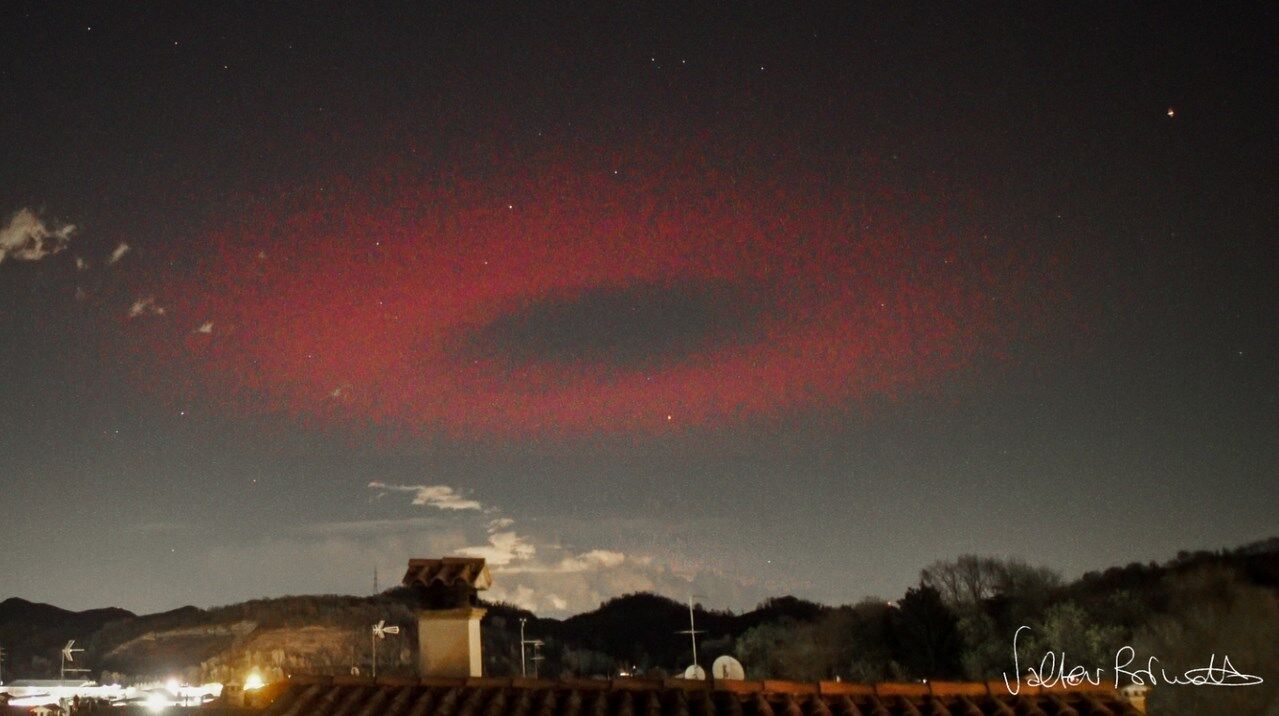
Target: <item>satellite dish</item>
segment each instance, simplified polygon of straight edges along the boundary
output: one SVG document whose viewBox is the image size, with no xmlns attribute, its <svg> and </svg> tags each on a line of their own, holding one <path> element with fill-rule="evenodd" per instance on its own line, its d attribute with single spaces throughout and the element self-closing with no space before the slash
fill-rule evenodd
<svg viewBox="0 0 1279 716">
<path fill-rule="evenodd" d="M 744 668 L 738 660 L 731 656 L 723 655 L 714 660 L 712 667 L 712 675 L 715 679 L 734 680 L 741 680 L 745 679 Z"/>
<path fill-rule="evenodd" d="M 696 680 L 706 680 L 706 673 L 704 669 L 698 665 L 694 664 L 686 668 L 683 675 L 683 679 Z"/>
</svg>

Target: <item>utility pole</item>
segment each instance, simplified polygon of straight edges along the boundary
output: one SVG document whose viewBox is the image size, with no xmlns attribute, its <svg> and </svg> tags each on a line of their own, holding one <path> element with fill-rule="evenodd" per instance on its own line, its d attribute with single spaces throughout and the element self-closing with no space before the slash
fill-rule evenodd
<svg viewBox="0 0 1279 716">
<path fill-rule="evenodd" d="M 379 594 L 379 590 L 378 569 L 377 565 L 375 564 L 373 572 L 373 577 L 374 595 Z"/>
<path fill-rule="evenodd" d="M 3 647 L 0 647 L 0 685 L 3 685 L 3 665 L 5 654 Z"/>
</svg>

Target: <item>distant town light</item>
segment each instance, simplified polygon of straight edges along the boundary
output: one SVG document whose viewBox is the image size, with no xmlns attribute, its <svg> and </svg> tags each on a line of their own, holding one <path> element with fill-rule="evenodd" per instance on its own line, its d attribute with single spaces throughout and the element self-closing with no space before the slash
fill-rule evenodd
<svg viewBox="0 0 1279 716">
<path fill-rule="evenodd" d="M 145 703 L 148 710 L 154 713 L 158 713 L 164 711 L 171 704 L 170 700 L 161 693 L 157 692 L 153 692 L 147 698 Z"/>
<path fill-rule="evenodd" d="M 263 679 L 256 669 L 249 673 L 245 680 L 243 687 L 244 691 L 256 690 L 261 688 L 266 685 Z"/>
</svg>

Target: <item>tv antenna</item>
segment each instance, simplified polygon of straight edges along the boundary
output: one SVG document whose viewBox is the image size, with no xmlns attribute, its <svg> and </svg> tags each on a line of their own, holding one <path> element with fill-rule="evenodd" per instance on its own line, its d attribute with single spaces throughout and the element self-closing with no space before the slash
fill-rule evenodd
<svg viewBox="0 0 1279 716">
<path fill-rule="evenodd" d="M 533 649 L 533 655 L 532 659 L 534 667 L 534 678 L 537 678 L 539 671 L 537 663 L 544 659 L 539 655 L 538 650 L 545 643 L 541 640 L 536 639 L 530 640 L 525 638 L 525 626 L 527 619 L 521 617 L 520 622 L 521 673 L 522 677 L 527 678 L 527 667 L 526 650 L 530 645 Z"/>
<path fill-rule="evenodd" d="M 728 655 L 722 655 L 714 660 L 711 670 L 713 678 L 720 680 L 741 680 L 745 679 L 744 669 L 741 663 L 733 657 Z"/>
<path fill-rule="evenodd" d="M 376 679 L 377 671 L 377 641 L 385 639 L 387 635 L 395 635 L 400 633 L 400 627 L 395 625 L 386 625 L 385 620 L 381 620 L 372 626 L 371 639 L 372 668 L 371 673 L 372 678 Z"/>
<path fill-rule="evenodd" d="M 700 671 L 700 666 L 698 665 L 697 644 L 697 634 L 706 633 L 702 630 L 697 630 L 695 626 L 694 606 L 693 597 L 703 597 L 706 595 L 690 595 L 688 600 L 689 622 L 689 629 L 678 631 L 677 634 L 688 634 L 691 638 L 693 664 L 686 670 L 686 674 L 695 667 Z M 701 677 L 694 678 L 705 678 L 704 670 Z"/>
<path fill-rule="evenodd" d="M 540 662 L 545 658 L 539 654 L 540 647 L 544 645 L 544 641 L 535 639 L 529 642 L 533 649 L 533 655 L 531 659 L 534 666 L 534 679 L 538 678 L 540 673 Z"/>
<path fill-rule="evenodd" d="M 73 639 L 68 641 L 61 651 L 61 657 L 60 680 L 65 680 L 65 676 L 67 672 L 89 672 L 88 668 L 69 668 L 65 665 L 69 662 L 74 662 L 74 654 L 84 652 L 83 648 L 74 648 L 75 640 Z"/>
</svg>

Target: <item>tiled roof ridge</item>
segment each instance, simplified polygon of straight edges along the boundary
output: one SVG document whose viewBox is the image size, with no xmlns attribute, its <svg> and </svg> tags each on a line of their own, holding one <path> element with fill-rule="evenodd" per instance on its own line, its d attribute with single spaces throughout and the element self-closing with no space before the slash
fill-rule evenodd
<svg viewBox="0 0 1279 716">
<path fill-rule="evenodd" d="M 492 579 L 484 558 L 468 557 L 445 557 L 441 558 L 414 558 L 409 560 L 406 572 L 401 583 L 407 585 L 418 583 L 424 586 L 429 586 L 434 583 L 451 586 L 459 582 L 481 589 L 486 589 L 490 586 Z"/>
<path fill-rule="evenodd" d="M 690 692 L 713 691 L 739 694 L 849 696 L 859 695 L 921 697 L 928 696 L 951 697 L 1011 696 L 1003 680 L 979 681 L 865 682 L 830 681 L 802 682 L 782 680 L 743 680 L 623 677 L 607 679 L 577 678 L 544 679 L 513 677 L 388 677 L 297 675 L 286 680 L 291 685 L 391 687 L 558 689 L 616 691 L 642 691 L 679 689 Z M 1077 685 L 1033 686 L 1023 684 L 1017 694 L 1021 696 L 1046 696 L 1056 694 L 1115 694 L 1119 690 L 1105 684 L 1093 684 L 1085 681 Z"/>
</svg>

